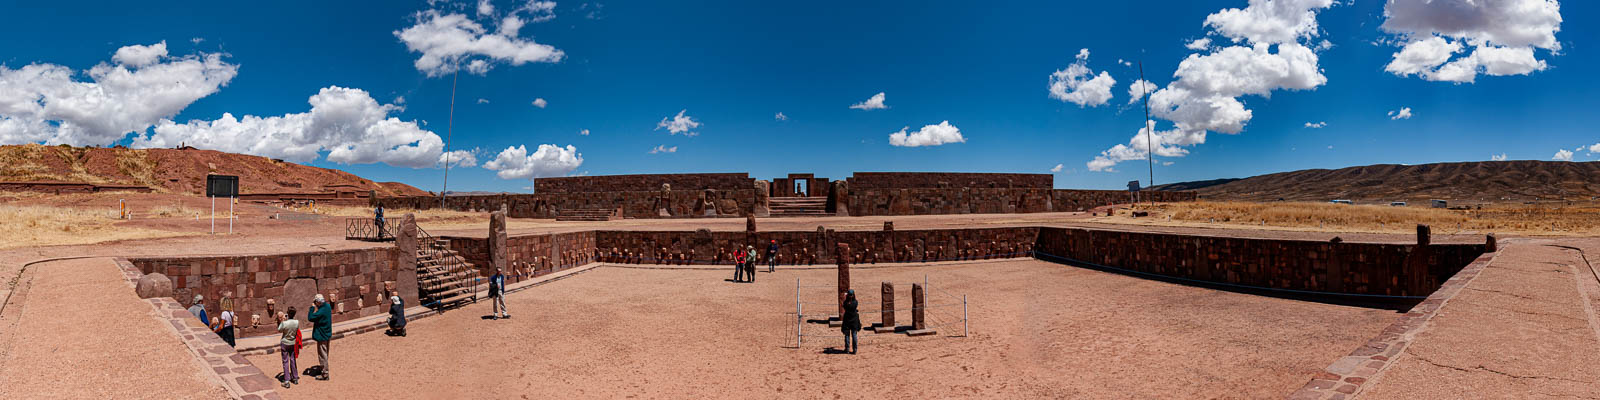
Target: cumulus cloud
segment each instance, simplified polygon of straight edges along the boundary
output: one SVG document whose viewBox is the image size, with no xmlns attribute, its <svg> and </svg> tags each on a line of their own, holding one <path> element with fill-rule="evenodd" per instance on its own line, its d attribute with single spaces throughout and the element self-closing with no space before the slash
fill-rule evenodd
<svg viewBox="0 0 1600 400">
<path fill-rule="evenodd" d="M 1210 48 L 1211 44 L 1211 39 L 1203 37 L 1184 44 L 1187 49 L 1198 51 L 1202 51 Z"/>
<path fill-rule="evenodd" d="M 482 98 L 478 98 L 476 101 L 477 104 L 486 104 L 490 103 L 490 101 L 486 99 Z"/>
<path fill-rule="evenodd" d="M 587 136 L 590 134 L 590 130 L 588 129 L 583 129 L 579 131 L 579 133 L 580 135 Z"/>
<path fill-rule="evenodd" d="M 648 154 L 669 153 L 675 153 L 678 147 L 676 146 L 668 147 L 664 145 L 659 145 L 649 151 Z"/>
<path fill-rule="evenodd" d="M 149 135 L 135 137 L 131 146 L 142 148 L 177 146 L 181 143 L 201 148 L 306 162 L 314 160 L 327 151 L 327 160 L 347 164 L 385 163 L 394 166 L 418 168 L 433 166 L 440 162 L 443 142 L 437 134 L 420 128 L 415 121 L 403 121 L 388 114 L 398 111 L 399 105 L 379 104 L 365 90 L 330 86 L 309 98 L 310 111 L 267 117 L 247 115 L 240 119 L 227 112 L 215 121 L 195 120 L 181 124 L 163 119 Z"/>
<path fill-rule="evenodd" d="M 1150 148 L 1154 148 L 1156 156 L 1177 157 L 1188 154 L 1186 147 L 1205 143 L 1207 132 L 1239 134 L 1252 117 L 1252 113 L 1239 98 L 1248 95 L 1269 98 L 1273 92 L 1285 90 L 1312 90 L 1325 84 L 1327 79 L 1322 73 L 1316 48 L 1326 47 L 1312 44 L 1320 33 L 1316 17 L 1318 13 L 1334 4 L 1332 0 L 1251 0 L 1244 9 L 1224 9 L 1208 16 L 1204 23 L 1214 33 L 1230 40 L 1234 45 L 1220 47 L 1215 43 L 1204 53 L 1193 53 L 1180 62 L 1174 74 L 1175 80 L 1150 95 L 1152 117 L 1172 122 L 1172 129 L 1157 130 L 1152 120 L 1125 144 L 1114 145 L 1086 164 L 1091 171 L 1114 171 L 1113 166 L 1122 161 L 1146 159 Z"/>
<path fill-rule="evenodd" d="M 1565 149 L 1559 149 L 1555 154 L 1552 159 L 1556 161 L 1572 161 L 1573 157 L 1573 152 Z"/>
<path fill-rule="evenodd" d="M 1051 168 L 1049 172 L 1056 173 L 1060 172 L 1064 168 L 1064 164 L 1059 164 L 1058 162 L 1058 164 Z"/>
<path fill-rule="evenodd" d="M 698 133 L 690 130 L 700 127 L 701 122 L 695 120 L 691 117 L 685 115 L 686 109 L 671 117 L 664 117 L 658 124 L 655 130 L 659 130 L 664 128 L 668 130 L 670 134 L 683 134 L 690 137 L 699 135 Z"/>
<path fill-rule="evenodd" d="M 479 0 L 476 8 L 478 16 L 488 16 L 493 14 L 494 10 L 494 6 L 490 0 Z"/>
<path fill-rule="evenodd" d="M 1411 108 L 1407 107 L 1402 107 L 1401 109 L 1387 112 L 1387 116 L 1392 120 L 1408 119 L 1413 116 Z"/>
<path fill-rule="evenodd" d="M 1143 99 L 1145 95 L 1152 93 L 1158 89 L 1156 85 L 1148 81 L 1140 79 L 1131 83 L 1128 90 L 1129 99 L 1128 104 L 1133 104 Z"/>
<path fill-rule="evenodd" d="M 1505 153 L 1500 153 L 1502 154 L 1495 155 L 1491 155 L 1491 161 L 1503 161 L 1507 160 L 1507 157 Z"/>
<path fill-rule="evenodd" d="M 1596 153 L 1600 153 L 1600 143 L 1596 143 L 1596 144 L 1588 146 L 1587 149 L 1588 153 L 1592 155 Z"/>
<path fill-rule="evenodd" d="M 1306 122 L 1303 126 L 1307 128 L 1318 129 L 1325 127 L 1328 124 L 1324 121 L 1319 122 L 1314 123 L 1310 122 Z"/>
<path fill-rule="evenodd" d="M 884 104 L 886 96 L 884 92 L 879 92 L 868 99 L 862 102 L 851 105 L 849 108 L 853 109 L 866 110 L 885 109 L 889 107 Z"/>
<path fill-rule="evenodd" d="M 570 145 L 563 147 L 551 144 L 541 144 L 534 153 L 529 154 L 524 146 L 507 147 L 492 160 L 482 165 L 486 169 L 497 171 L 497 176 L 502 179 L 512 180 L 556 176 L 567 174 L 579 167 L 583 161 L 575 146 Z"/>
<path fill-rule="evenodd" d="M 530 103 L 536 107 L 540 108 L 544 108 L 549 104 L 546 100 L 542 98 L 537 98 Z"/>
<path fill-rule="evenodd" d="M 1049 97 L 1055 99 L 1076 104 L 1082 107 L 1091 107 L 1103 105 L 1109 101 L 1112 96 L 1111 88 L 1117 83 L 1107 71 L 1101 71 L 1097 76 L 1087 65 L 1090 53 L 1088 49 L 1080 49 L 1075 58 L 1075 62 L 1063 70 L 1058 70 L 1050 75 L 1048 87 Z"/>
<path fill-rule="evenodd" d="M 935 125 L 927 125 L 915 132 L 908 132 L 909 127 L 904 127 L 899 131 L 889 135 L 890 145 L 902 147 L 936 146 L 951 143 L 964 143 L 965 139 L 957 127 L 951 125 L 947 120 Z"/>
<path fill-rule="evenodd" d="M 135 132 L 143 132 L 160 120 L 174 116 L 197 100 L 215 93 L 237 75 L 238 65 L 224 62 L 220 54 L 200 54 L 177 57 L 168 56 L 165 41 L 149 46 L 137 45 L 122 47 L 112 57 L 115 65 L 102 62 L 82 72 L 60 65 L 36 62 L 14 70 L 0 64 L 0 144 L 39 143 L 85 145 L 110 145 Z M 89 80 L 78 80 L 82 75 Z"/>
<path fill-rule="evenodd" d="M 774 116 L 775 120 L 780 121 L 787 121 L 789 118 L 782 112 L 777 112 Z"/>
<path fill-rule="evenodd" d="M 1389 0 L 1384 9 L 1385 20 L 1380 29 L 1395 35 L 1394 43 L 1404 43 L 1384 70 L 1399 76 L 1418 76 L 1426 80 L 1462 83 L 1473 83 L 1479 74 L 1494 76 L 1525 75 L 1546 69 L 1548 63 L 1535 57 L 1535 49 L 1542 49 L 1553 55 L 1561 51 L 1561 45 L 1556 36 L 1562 21 L 1559 2 L 1555 0 L 1479 0 L 1475 1 L 1409 0 Z M 1456 55 L 1468 49 L 1472 50 L 1461 57 Z"/>
<path fill-rule="evenodd" d="M 454 167 L 473 167 L 477 166 L 479 162 L 477 156 L 480 150 L 475 148 L 471 150 L 458 150 L 441 153 L 437 165 L 441 167 L 447 166 Z"/>
<path fill-rule="evenodd" d="M 470 73 L 483 74 L 492 68 L 493 63 L 508 63 L 518 65 L 533 62 L 553 63 L 561 61 L 565 55 L 563 51 L 549 45 L 537 43 L 533 39 L 520 36 L 519 31 L 526 23 L 546 21 L 554 17 L 553 11 L 554 3 L 534 1 L 511 11 L 500 19 L 480 13 L 479 18 L 496 25 L 493 31 L 468 15 L 429 10 L 419 12 L 414 15 L 415 25 L 393 32 L 409 50 L 420 54 L 413 66 L 431 77 L 452 73 L 464 68 Z"/>
</svg>

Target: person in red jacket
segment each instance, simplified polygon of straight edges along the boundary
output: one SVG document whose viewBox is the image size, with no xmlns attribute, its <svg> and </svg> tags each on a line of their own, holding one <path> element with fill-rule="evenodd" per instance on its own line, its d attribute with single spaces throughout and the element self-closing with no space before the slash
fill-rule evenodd
<svg viewBox="0 0 1600 400">
<path fill-rule="evenodd" d="M 735 248 L 734 254 L 735 268 L 735 275 L 734 282 L 742 282 L 745 271 L 745 267 L 747 260 L 745 251 Z"/>
</svg>

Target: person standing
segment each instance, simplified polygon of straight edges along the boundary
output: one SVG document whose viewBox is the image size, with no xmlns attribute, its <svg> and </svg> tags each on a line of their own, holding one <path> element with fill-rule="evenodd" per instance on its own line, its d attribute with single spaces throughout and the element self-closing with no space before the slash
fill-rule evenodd
<svg viewBox="0 0 1600 400">
<path fill-rule="evenodd" d="M 382 240 L 386 233 L 385 219 L 383 206 L 380 203 L 375 209 L 375 223 L 377 231 L 377 239 Z"/>
<path fill-rule="evenodd" d="M 742 282 L 745 269 L 746 260 L 747 256 L 745 251 L 740 249 L 735 248 L 734 252 L 735 270 L 735 275 L 734 282 Z"/>
<path fill-rule="evenodd" d="M 203 302 L 203 296 L 196 294 L 194 298 L 193 304 L 187 309 L 190 313 L 201 321 L 203 325 L 210 326 L 210 320 L 207 315 Z"/>
<path fill-rule="evenodd" d="M 747 280 L 753 284 L 754 280 L 757 258 L 757 254 L 752 244 L 746 249 L 747 257 L 746 270 Z"/>
<path fill-rule="evenodd" d="M 291 383 L 298 384 L 297 354 L 298 350 L 296 337 L 299 331 L 299 321 L 294 318 L 296 314 L 295 308 L 291 306 L 286 313 L 277 313 L 278 326 L 277 330 L 281 335 L 279 351 L 281 355 L 283 366 L 283 388 L 289 388 Z"/>
<path fill-rule="evenodd" d="M 226 343 L 231 347 L 236 347 L 235 334 L 234 336 L 235 315 L 232 309 L 232 300 L 225 296 L 220 300 L 220 304 L 223 310 L 219 316 L 218 321 L 211 326 L 212 330 Z"/>
<path fill-rule="evenodd" d="M 510 318 L 510 314 L 504 302 L 505 280 L 502 269 L 497 267 L 494 275 L 490 278 L 489 287 L 489 295 L 492 299 L 494 315 L 494 319 L 505 318 Z"/>
<path fill-rule="evenodd" d="M 859 347 L 858 333 L 861 329 L 861 324 L 858 309 L 858 303 L 853 290 L 848 290 L 843 304 L 844 314 L 842 317 L 842 329 L 845 339 L 845 350 L 852 354 L 856 354 Z"/>
<path fill-rule="evenodd" d="M 314 298 L 313 311 L 308 314 L 308 319 L 313 325 L 313 333 L 312 338 L 316 343 L 319 365 L 322 369 L 316 379 L 325 381 L 329 379 L 329 352 L 332 330 L 332 307 L 321 294 L 317 294 Z"/>
<path fill-rule="evenodd" d="M 767 251 L 767 262 L 769 266 L 769 273 L 774 272 L 777 264 L 777 255 L 779 250 L 779 246 L 775 239 L 770 241 Z"/>
</svg>

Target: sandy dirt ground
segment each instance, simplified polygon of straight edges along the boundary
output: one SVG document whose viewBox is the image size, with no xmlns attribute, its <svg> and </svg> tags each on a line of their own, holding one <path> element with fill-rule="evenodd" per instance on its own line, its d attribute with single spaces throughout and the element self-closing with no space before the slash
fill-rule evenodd
<svg viewBox="0 0 1600 400">
<path fill-rule="evenodd" d="M 864 333 L 860 355 L 832 354 L 841 341 L 835 330 L 808 324 L 804 332 L 825 335 L 794 349 L 796 279 L 808 285 L 827 285 L 836 278 L 832 270 L 762 272 L 754 284 L 732 283 L 728 272 L 604 267 L 508 296 L 512 319 L 486 320 L 490 305 L 486 301 L 411 324 L 409 338 L 367 334 L 333 342 L 332 381 L 310 381 L 280 392 L 285 398 L 549 398 L 553 397 L 734 398 L 916 398 L 941 397 L 1040 398 L 1278 398 L 1294 390 L 1330 361 L 1359 345 L 1395 318 L 1395 312 L 1269 298 L 1174 285 L 1029 260 L 857 270 L 853 275 L 866 310 L 876 310 L 880 281 L 898 282 L 901 302 L 909 302 L 910 282 L 928 279 L 937 290 L 929 290 L 930 306 L 944 302 L 938 293 L 967 294 L 970 300 L 971 337 L 961 337 L 961 326 L 945 316 L 939 335 L 927 337 Z M 278 355 L 261 355 L 249 360 L 269 374 L 280 372 Z M 802 290 L 806 302 L 825 301 L 828 288 Z M 863 315 L 864 324 L 879 321 L 877 313 Z M 929 311 L 958 316 L 959 308 Z M 302 355 L 301 366 L 315 362 L 315 356 Z M 909 313 L 901 313 L 898 322 L 909 324 Z"/>
<path fill-rule="evenodd" d="M 1600 398 L 1600 326 L 1595 317 L 1595 305 L 1600 302 L 1600 276 L 1589 263 L 1600 261 L 1600 239 L 1577 242 L 1556 243 L 1546 240 L 1518 240 L 1503 246 L 1494 263 L 1485 268 L 1476 279 L 1447 304 L 1385 372 L 1361 396 L 1370 399 L 1461 398 Z M 1572 245 L 1584 251 L 1559 247 Z"/>
<path fill-rule="evenodd" d="M 215 399 L 229 396 L 219 383 L 208 378 L 206 367 L 193 358 L 180 338 L 153 316 L 153 309 L 134 294 L 111 259 L 82 259 L 42 264 L 34 271 L 26 302 L 6 312 L 13 316 L 0 321 L 0 381 L 0 398 L 17 399 L 87 398 L 122 399 Z"/>
</svg>

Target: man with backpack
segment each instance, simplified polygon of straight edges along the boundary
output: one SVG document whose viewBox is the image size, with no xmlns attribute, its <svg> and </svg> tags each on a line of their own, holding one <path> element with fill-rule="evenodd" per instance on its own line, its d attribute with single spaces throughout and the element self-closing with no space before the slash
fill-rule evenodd
<svg viewBox="0 0 1600 400">
<path fill-rule="evenodd" d="M 504 296 L 504 281 L 505 279 L 502 268 L 497 267 L 494 275 L 490 278 L 489 287 L 489 295 L 493 300 L 494 319 L 505 318 L 510 318 L 509 312 L 505 305 Z"/>
</svg>

